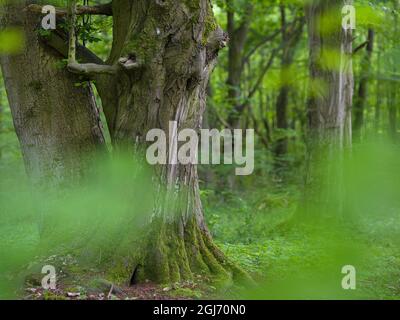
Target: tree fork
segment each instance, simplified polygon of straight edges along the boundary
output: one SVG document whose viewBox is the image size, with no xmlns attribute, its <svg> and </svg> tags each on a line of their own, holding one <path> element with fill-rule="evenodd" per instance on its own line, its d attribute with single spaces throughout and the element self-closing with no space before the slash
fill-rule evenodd
<svg viewBox="0 0 400 320">
<path fill-rule="evenodd" d="M 77 63 L 76 58 L 79 54 L 74 25 L 78 9 L 75 0 L 69 2 L 69 16 L 71 20 L 68 47 L 60 45 L 59 37 L 55 36 L 51 43 L 57 42 L 56 50 L 68 55 L 68 70 L 95 78 L 115 151 L 124 150 L 145 150 L 147 145 L 145 138 L 148 131 L 155 128 L 167 130 L 170 121 L 176 121 L 179 129 L 188 128 L 199 129 L 206 106 L 206 89 L 210 74 L 216 62 L 217 52 L 227 44 L 227 36 L 216 23 L 209 0 L 159 1 L 137 0 L 120 0 L 112 2 L 113 20 L 113 43 L 110 55 L 106 63 L 100 62 L 96 56 L 85 50 L 87 64 Z M 197 167 L 190 165 L 159 165 L 154 168 L 154 190 L 155 204 L 149 215 L 149 221 L 145 228 L 148 232 L 148 236 L 133 244 L 129 259 L 130 270 L 125 278 L 133 277 L 132 271 L 140 269 L 139 265 L 143 266 L 143 277 L 158 282 L 166 282 L 190 280 L 199 273 L 227 279 L 238 278 L 245 273 L 231 263 L 214 244 L 205 226 L 198 185 Z M 158 198 L 163 191 L 179 196 L 172 203 Z M 103 72 L 108 68 L 115 68 L 111 73 Z"/>
</svg>

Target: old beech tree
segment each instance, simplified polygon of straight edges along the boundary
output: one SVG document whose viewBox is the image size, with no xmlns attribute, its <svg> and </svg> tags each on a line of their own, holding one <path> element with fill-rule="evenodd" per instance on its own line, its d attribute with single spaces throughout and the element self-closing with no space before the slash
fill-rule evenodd
<svg viewBox="0 0 400 320">
<path fill-rule="evenodd" d="M 36 181 L 40 181 L 44 176 L 56 182 L 71 177 L 79 177 L 90 162 L 92 151 L 106 149 L 97 108 L 89 88 L 73 86 L 83 77 L 93 80 L 101 98 L 114 150 L 139 150 L 146 146 L 146 133 L 153 128 L 159 128 L 168 133 L 169 121 L 178 121 L 178 130 L 185 128 L 200 129 L 206 105 L 206 87 L 219 50 L 226 45 L 227 37 L 214 20 L 211 0 L 114 0 L 108 4 L 89 7 L 77 6 L 76 1 L 68 1 L 68 7 L 57 9 L 57 15 L 69 21 L 71 27 L 67 35 L 58 28 L 49 36 L 42 39 L 37 31 L 42 17 L 39 1 L 5 0 L 1 20 L 1 27 L 22 27 L 26 37 L 25 51 L 20 54 L 0 58 L 10 105 L 28 173 Z M 132 249 L 132 270 L 141 265 L 142 277 L 159 282 L 172 282 L 190 279 L 197 273 L 214 274 L 224 278 L 233 278 L 245 276 L 243 272 L 230 263 L 213 243 L 204 221 L 202 206 L 200 202 L 197 169 L 195 165 L 168 165 L 154 167 L 155 190 L 162 188 L 163 199 L 155 201 L 153 212 L 149 213 L 148 238 Z M 103 61 L 94 54 L 77 43 L 74 28 L 77 15 L 93 14 L 113 16 L 113 44 L 107 61 Z M 56 68 L 54 63 L 68 57 L 68 65 L 65 69 Z"/>
</svg>

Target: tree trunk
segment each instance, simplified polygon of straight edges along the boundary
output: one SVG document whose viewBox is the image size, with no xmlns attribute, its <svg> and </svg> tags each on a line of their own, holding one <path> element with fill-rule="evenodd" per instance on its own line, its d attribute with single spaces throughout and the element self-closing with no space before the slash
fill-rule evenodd
<svg viewBox="0 0 400 320">
<path fill-rule="evenodd" d="M 382 94 L 383 90 L 382 87 L 383 79 L 381 79 L 382 69 L 382 54 L 383 50 L 382 41 L 378 41 L 381 39 L 376 40 L 378 46 L 377 51 L 377 69 L 376 73 L 377 77 L 375 89 L 376 95 L 376 99 L 374 111 L 374 126 L 375 132 L 379 132 L 379 131 L 381 127 L 381 109 L 384 99 L 384 95 Z"/>
<path fill-rule="evenodd" d="M 215 22 L 210 2 L 205 0 L 150 2 L 146 0 L 132 2 L 127 0 L 113 2 L 114 30 L 114 40 L 112 52 L 108 64 L 115 64 L 120 57 L 133 57 L 140 63 L 140 67 L 130 72 L 120 71 L 111 79 L 107 79 L 107 92 L 101 84 L 98 88 L 106 109 L 107 120 L 114 144 L 119 148 L 136 145 L 145 146 L 146 132 L 157 127 L 168 134 L 170 121 L 177 121 L 177 127 L 172 133 L 175 137 L 180 130 L 188 128 L 200 130 L 206 105 L 206 91 L 210 73 L 213 69 L 217 52 L 224 44 L 226 36 Z M 155 167 L 156 186 L 155 195 L 160 185 L 166 187 L 166 192 L 162 198 L 156 199 L 156 205 L 152 214 L 149 240 L 139 252 L 136 263 L 144 268 L 142 277 L 160 282 L 173 282 L 191 279 L 196 273 L 214 274 L 225 277 L 231 277 L 233 271 L 239 271 L 227 261 L 224 256 L 214 245 L 205 224 L 199 193 L 198 177 L 196 165 L 171 164 Z M 167 159 L 176 160 L 174 154 L 167 154 Z M 126 31 L 126 25 L 135 26 L 130 30 Z M 174 142 L 168 141 L 167 146 Z"/>
<path fill-rule="evenodd" d="M 206 105 L 206 87 L 219 50 L 226 45 L 227 35 L 217 26 L 209 0 L 188 0 L 182 1 L 114 0 L 112 4 L 113 24 L 113 44 L 109 58 L 106 63 L 80 64 L 74 60 L 75 45 L 73 28 L 70 33 L 69 57 L 68 70 L 93 78 L 102 101 L 107 123 L 115 150 L 129 152 L 147 149 L 146 134 L 152 129 L 162 129 L 168 136 L 170 121 L 177 121 L 177 127 L 171 133 L 175 138 L 179 130 L 188 128 L 197 130 L 201 129 L 203 115 Z M 170 164 L 154 166 L 154 193 L 155 203 L 146 227 L 147 235 L 132 248 L 131 265 L 126 267 L 127 278 L 135 269 L 133 282 L 148 279 L 161 283 L 174 282 L 191 279 L 198 273 L 211 274 L 223 279 L 246 275 L 238 268 L 229 262 L 213 242 L 205 224 L 199 192 L 197 165 Z M 63 125 L 66 121 L 73 127 L 67 131 L 77 135 L 69 136 L 68 141 L 76 139 L 85 144 L 78 150 L 91 148 L 93 140 L 87 137 L 98 122 L 92 109 L 83 109 L 92 105 L 86 90 L 73 87 L 74 76 L 50 67 L 57 57 L 50 49 L 44 50 L 38 45 L 34 31 L 28 31 L 28 48 L 38 55 L 38 63 L 27 65 L 27 55 L 4 58 L 2 67 L 6 70 L 10 99 L 15 110 L 16 127 L 20 132 L 22 146 L 26 146 L 25 139 L 33 129 L 20 126 L 18 108 L 22 105 L 28 105 L 44 96 L 36 91 L 24 91 L 26 79 L 20 79 L 16 73 L 26 74 L 33 67 L 32 73 L 45 71 L 44 76 L 53 83 L 47 88 L 43 78 L 37 77 L 46 92 L 41 105 L 37 104 L 37 113 L 46 115 L 49 104 L 59 103 L 54 107 L 58 112 L 66 111 L 64 122 L 58 121 L 53 112 L 42 127 L 35 129 L 41 139 L 27 149 L 34 155 L 41 154 L 44 144 L 53 146 L 45 150 L 49 159 L 76 159 L 80 152 L 65 144 L 63 132 L 67 130 Z M 47 43 L 65 56 L 65 44 L 56 43 L 50 39 Z M 36 163 L 34 157 L 25 151 L 28 168 Z M 74 21 L 75 5 L 70 7 L 70 15 Z M 52 87 L 59 82 L 63 84 L 62 91 Z M 167 158 L 176 162 L 176 154 L 168 154 Z M 12 12 L 20 12 L 21 7 L 13 7 Z M 66 154 L 57 154 L 58 148 L 62 148 Z M 24 104 L 16 103 L 23 97 Z M 173 141 L 168 141 L 167 145 L 173 145 Z M 30 24 L 28 30 L 35 29 Z M 70 99 L 65 100 L 61 93 Z M 96 60 L 92 56 L 88 61 Z M 79 160 L 76 167 L 81 165 Z"/>
<path fill-rule="evenodd" d="M 326 143 L 331 142 L 335 146 L 342 147 L 347 143 L 351 143 L 351 109 L 353 93 L 352 52 L 352 30 L 344 30 L 341 25 L 342 18 L 341 13 L 341 5 L 351 4 L 351 1 L 336 0 L 322 1 L 316 0 L 307 7 L 310 53 L 311 94 L 308 107 L 310 129 L 315 133 L 320 142 Z"/>
<path fill-rule="evenodd" d="M 3 119 L 4 115 L 3 104 L 3 85 L 4 84 L 0 83 L 0 161 L 2 157 L 2 144 L 3 126 Z M 0 67 L 0 79 L 2 78 L 1 69 Z"/>
<path fill-rule="evenodd" d="M 282 51 L 280 75 L 280 88 L 276 104 L 277 129 L 285 131 L 288 129 L 288 107 L 290 87 L 290 78 L 289 69 L 292 65 L 297 45 L 300 39 L 302 33 L 304 20 L 302 18 L 299 26 L 291 26 L 291 32 L 288 30 L 289 26 L 286 20 L 286 9 L 284 5 L 280 5 L 281 15 L 281 28 L 283 51 Z M 282 158 L 287 153 L 288 143 L 288 137 L 282 137 L 277 140 L 274 149 L 277 167 L 280 168 L 283 163 Z"/>
<path fill-rule="evenodd" d="M 397 107 L 398 109 L 397 100 L 397 84 L 395 81 L 391 81 L 389 85 L 389 91 L 388 96 L 389 94 L 388 104 L 389 102 L 388 111 L 388 122 L 389 124 L 388 129 L 389 137 L 392 141 L 396 141 L 397 139 L 397 112 L 398 114 Z"/>
<path fill-rule="evenodd" d="M 47 182 L 58 184 L 67 180 L 79 179 L 82 173 L 90 163 L 94 151 L 103 148 L 104 140 L 94 99 L 87 87 L 78 87 L 74 84 L 80 82 L 78 77 L 56 67 L 62 57 L 56 52 L 41 45 L 38 40 L 38 33 L 34 30 L 41 20 L 37 17 L 22 10 L 33 1 L 20 1 L 3 3 L 3 14 L 1 18 L 1 26 L 6 28 L 11 27 L 21 28 L 25 35 L 25 49 L 18 54 L 0 56 L 1 65 L 6 89 L 15 127 L 20 143 L 27 171 L 34 182 Z"/>
<path fill-rule="evenodd" d="M 348 1 L 337 0 L 321 1 L 315 0 L 306 7 L 309 35 L 310 57 L 310 86 L 311 90 L 308 107 L 309 125 L 309 132 L 307 149 L 307 170 L 305 198 L 307 204 L 306 213 L 311 215 L 334 214 L 341 213 L 343 196 L 342 183 L 342 167 L 341 163 L 343 148 L 351 144 L 351 109 L 353 92 L 352 53 L 352 39 L 351 30 L 342 29 L 342 20 L 341 11 L 342 5 L 352 3 Z"/>
<path fill-rule="evenodd" d="M 371 67 L 371 60 L 373 51 L 374 41 L 374 30 L 370 29 L 369 28 L 368 33 L 366 51 L 361 63 L 360 80 L 356 102 L 354 108 L 354 139 L 359 140 L 361 137 L 361 131 L 364 124 L 364 118 L 365 106 L 368 95 L 368 85 L 370 77 Z"/>
<path fill-rule="evenodd" d="M 232 108 L 228 116 L 228 124 L 233 128 L 238 128 L 241 116 L 246 105 L 241 100 L 241 95 L 240 88 L 243 69 L 243 51 L 248 35 L 251 19 L 251 15 L 253 8 L 251 4 L 248 5 L 246 9 L 246 13 L 238 27 L 236 27 L 235 16 L 232 6 L 229 1 L 227 1 L 228 5 L 227 19 L 228 23 L 228 32 L 230 40 L 228 59 L 228 77 L 227 81 L 228 89 L 228 100 Z"/>
<path fill-rule="evenodd" d="M 397 101 L 398 81 L 391 80 L 388 87 L 389 92 L 388 95 L 388 131 L 389 137 L 393 142 L 397 142 L 397 138 L 398 134 L 397 130 L 398 124 L 397 125 L 398 109 Z M 398 22 L 398 16 L 396 13 L 393 18 L 394 27 L 392 45 L 393 48 L 397 48 L 398 43 L 397 40 L 399 38 L 400 32 Z M 393 77 L 397 80 L 396 78 L 398 75 L 397 59 L 395 57 L 391 57 L 391 65 L 393 69 L 392 72 Z M 398 12 L 400 5 L 397 1 L 393 1 L 393 8 L 394 12 Z"/>
</svg>

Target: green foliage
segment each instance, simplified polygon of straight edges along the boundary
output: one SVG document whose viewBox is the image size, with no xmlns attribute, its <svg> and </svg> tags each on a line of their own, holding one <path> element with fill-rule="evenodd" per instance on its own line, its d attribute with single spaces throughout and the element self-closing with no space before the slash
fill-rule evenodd
<svg viewBox="0 0 400 320">
<path fill-rule="evenodd" d="M 111 161 L 99 157 L 99 166 L 94 165 L 94 170 L 79 186 L 75 185 L 61 189 L 31 188 L 20 167 L 17 171 L 10 166 L 1 168 L 0 195 L 0 292 L 2 297 L 7 296 L 21 286 L 24 277 L 34 268 L 39 273 L 42 266 L 49 263 L 46 259 L 51 255 L 64 256 L 71 254 L 77 258 L 81 269 L 88 265 L 100 268 L 106 264 L 109 270 L 112 266 L 129 262 L 132 243 L 140 235 L 140 225 L 147 219 L 146 212 L 151 212 L 152 194 L 148 193 L 151 188 L 151 182 L 147 171 L 142 165 L 133 163 L 132 157 Z M 125 265 L 130 271 L 133 266 Z"/>
<path fill-rule="evenodd" d="M 20 53 L 23 49 L 25 45 L 25 36 L 22 30 L 18 28 L 7 28 L 9 29 L 0 30 L 0 54 L 15 54 Z"/>
<path fill-rule="evenodd" d="M 276 183 L 256 188 L 246 189 L 246 192 L 231 194 L 218 202 L 215 198 L 215 191 L 209 190 L 204 196 L 208 221 L 214 236 L 226 255 L 250 272 L 262 285 L 247 291 L 235 292 L 231 297 L 240 298 L 267 299 L 400 299 L 398 266 L 400 255 L 399 245 L 400 219 L 398 161 L 400 150 L 398 146 L 380 141 L 376 141 L 354 148 L 351 157 L 347 157 L 344 163 L 345 171 L 344 189 L 347 193 L 341 193 L 338 197 L 334 188 L 320 190 L 314 197 L 326 197 L 329 190 L 328 205 L 321 203 L 317 206 L 320 217 L 308 219 L 300 202 L 298 183 L 283 183 L 278 189 Z M 341 272 L 342 266 L 351 264 L 355 266 L 357 271 L 357 291 L 342 291 L 341 281 L 344 276 Z M 349 199 L 341 216 L 337 216 L 338 202 Z M 324 175 L 328 175 L 328 164 L 322 164 Z M 333 217 L 326 212 L 334 207 Z"/>
</svg>

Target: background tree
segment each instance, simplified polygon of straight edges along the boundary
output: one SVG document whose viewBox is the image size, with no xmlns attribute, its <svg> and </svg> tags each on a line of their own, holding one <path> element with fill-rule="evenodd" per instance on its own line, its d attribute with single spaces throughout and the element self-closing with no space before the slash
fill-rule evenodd
<svg viewBox="0 0 400 320">
<path fill-rule="evenodd" d="M 233 127 L 237 127 L 240 115 L 244 108 L 241 102 L 241 95 L 240 91 L 241 79 L 244 67 L 243 62 L 243 57 L 244 49 L 248 36 L 253 12 L 254 8 L 252 3 L 250 2 L 246 4 L 242 14 L 241 20 L 237 21 L 235 18 L 235 9 L 233 1 L 226 1 L 227 13 L 227 28 L 230 40 L 229 48 L 228 71 L 228 77 L 227 81 L 228 89 L 228 99 L 233 107 L 228 119 L 228 123 Z"/>
<path fill-rule="evenodd" d="M 352 43 L 352 31 L 342 27 L 342 7 L 352 2 L 338 0 L 322 1 L 317 0 L 309 3 L 306 10 L 308 29 L 310 56 L 310 96 L 308 105 L 309 131 L 307 157 L 307 171 L 305 195 L 307 208 L 304 209 L 307 215 L 324 215 L 333 213 L 341 215 L 342 204 L 334 200 L 343 199 L 342 190 L 343 169 L 341 159 L 344 147 L 352 144 L 351 121 L 351 110 L 353 94 Z M 324 190 L 323 194 L 319 190 Z"/>
<path fill-rule="evenodd" d="M 288 24 L 287 19 L 286 7 L 281 2 L 280 6 L 281 20 L 281 29 L 282 45 L 283 47 L 281 56 L 280 77 L 280 89 L 276 103 L 276 115 L 277 129 L 284 131 L 288 129 L 288 113 L 289 93 L 291 88 L 290 83 L 290 75 L 294 57 L 298 43 L 301 38 L 305 21 L 302 14 L 296 16 L 296 11 L 294 14 L 294 21 L 290 24 Z M 275 157 L 278 159 L 278 164 L 282 163 L 279 159 L 286 155 L 288 146 L 288 139 L 284 133 L 282 138 L 277 139 L 275 147 Z"/>
<path fill-rule="evenodd" d="M 368 29 L 368 34 L 365 47 L 365 53 L 361 65 L 360 78 L 358 86 L 357 96 L 355 101 L 354 110 L 354 132 L 355 138 L 359 138 L 360 134 L 360 130 L 362 129 L 364 122 L 365 105 L 368 93 L 368 85 L 371 75 L 371 61 L 373 52 L 374 44 L 374 35 L 375 33 L 373 29 Z"/>
</svg>

